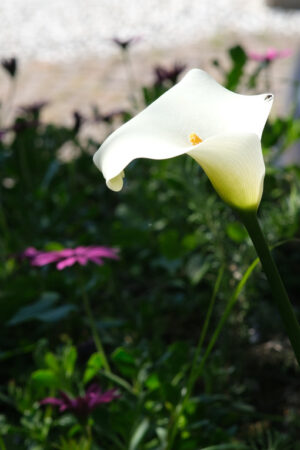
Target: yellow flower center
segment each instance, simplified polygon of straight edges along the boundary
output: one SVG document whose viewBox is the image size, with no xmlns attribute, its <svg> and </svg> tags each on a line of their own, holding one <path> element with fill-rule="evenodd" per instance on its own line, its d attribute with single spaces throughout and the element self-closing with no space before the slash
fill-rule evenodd
<svg viewBox="0 0 300 450">
<path fill-rule="evenodd" d="M 195 146 L 196 145 L 202 142 L 203 141 L 197 134 L 193 133 L 189 135 L 189 140 L 191 144 Z"/>
</svg>

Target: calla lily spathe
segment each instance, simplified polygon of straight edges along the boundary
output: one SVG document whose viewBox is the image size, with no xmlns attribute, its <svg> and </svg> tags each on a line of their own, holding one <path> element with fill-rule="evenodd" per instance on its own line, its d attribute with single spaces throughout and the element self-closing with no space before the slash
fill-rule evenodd
<svg viewBox="0 0 300 450">
<path fill-rule="evenodd" d="M 202 167 L 216 190 L 223 199 L 234 208 L 245 210 L 256 210 L 261 200 L 265 170 L 260 139 L 273 102 L 273 95 L 267 94 L 246 96 L 233 93 L 220 85 L 204 71 L 194 68 L 177 84 L 135 117 L 115 131 L 106 139 L 94 156 L 94 163 L 102 171 L 108 187 L 116 192 L 123 188 L 124 168 L 136 158 L 147 158 L 157 160 L 166 159 L 186 154 L 195 159 Z"/>
</svg>

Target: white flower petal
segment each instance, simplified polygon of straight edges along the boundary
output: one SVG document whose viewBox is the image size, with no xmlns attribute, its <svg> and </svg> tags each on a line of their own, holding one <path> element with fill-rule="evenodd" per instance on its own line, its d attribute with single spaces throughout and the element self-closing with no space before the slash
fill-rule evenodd
<svg viewBox="0 0 300 450">
<path fill-rule="evenodd" d="M 257 135 L 246 133 L 238 134 L 231 134 L 220 135 L 209 138 L 187 153 L 196 160 L 204 170 L 212 183 L 215 189 L 224 201 L 235 208 L 245 210 L 256 210 L 260 202 L 263 190 L 263 184 L 265 169 L 260 140 Z"/>
<path fill-rule="evenodd" d="M 193 69 L 176 85 L 134 118 L 122 126 L 108 137 L 94 156 L 94 161 L 96 165 L 103 173 L 109 187 L 114 190 L 121 190 L 123 183 L 121 173 L 130 162 L 137 158 L 164 159 L 175 157 L 193 150 L 189 142 L 190 133 L 196 133 L 203 141 L 207 142 L 214 137 L 221 135 L 232 135 L 237 133 L 256 135 L 259 141 L 273 101 L 273 96 L 268 94 L 249 96 L 240 95 L 229 91 L 220 85 L 204 71 L 197 69 Z M 209 171 L 208 166 L 206 161 L 206 171 Z M 231 156 L 227 146 L 228 157 Z M 220 144 L 216 143 L 218 150 Z M 245 156 L 245 151 L 241 149 L 242 152 Z"/>
</svg>

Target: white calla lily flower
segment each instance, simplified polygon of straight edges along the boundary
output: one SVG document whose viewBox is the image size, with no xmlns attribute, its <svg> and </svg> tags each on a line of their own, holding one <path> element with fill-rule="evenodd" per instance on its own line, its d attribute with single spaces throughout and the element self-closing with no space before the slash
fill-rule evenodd
<svg viewBox="0 0 300 450">
<path fill-rule="evenodd" d="M 116 192 L 123 188 L 124 168 L 136 158 L 147 158 L 157 160 L 172 158 L 184 154 L 191 156 L 201 165 L 219 195 L 234 208 L 245 210 L 256 210 L 261 200 L 265 170 L 260 139 L 273 102 L 273 94 L 255 95 L 239 95 L 224 88 L 205 72 L 194 68 L 177 84 L 135 117 L 123 125 L 108 137 L 94 156 L 94 163 L 102 171 L 108 187 Z"/>
</svg>

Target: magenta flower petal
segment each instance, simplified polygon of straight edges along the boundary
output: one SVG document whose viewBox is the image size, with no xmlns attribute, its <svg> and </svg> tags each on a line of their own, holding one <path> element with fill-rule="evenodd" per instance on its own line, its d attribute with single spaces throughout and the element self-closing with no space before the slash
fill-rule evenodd
<svg viewBox="0 0 300 450">
<path fill-rule="evenodd" d="M 91 247 L 90 249 L 89 247 L 88 254 L 91 256 L 105 257 L 114 259 L 118 259 L 119 257 L 116 250 L 111 248 L 103 247 Z"/>
<path fill-rule="evenodd" d="M 71 257 L 64 259 L 57 263 L 56 267 L 58 270 L 62 270 L 67 267 L 74 265 L 77 261 L 77 258 L 75 257 Z"/>
<path fill-rule="evenodd" d="M 112 389 L 102 394 L 100 399 L 101 403 L 107 403 L 113 401 L 115 399 L 120 397 L 120 395 L 118 394 L 116 389 Z"/>
<path fill-rule="evenodd" d="M 76 259 L 79 264 L 84 266 L 85 265 L 87 264 L 88 260 L 89 259 L 85 256 L 77 256 Z"/>
<path fill-rule="evenodd" d="M 27 247 L 29 248 L 26 248 L 22 255 L 24 257 L 31 258 L 39 254 L 40 253 L 36 248 L 32 247 Z"/>
<path fill-rule="evenodd" d="M 91 384 L 88 388 L 87 387 L 86 394 L 90 395 L 91 394 L 98 395 L 102 393 L 101 389 L 99 385 L 95 383 Z"/>
<path fill-rule="evenodd" d="M 57 252 L 41 252 L 35 256 L 31 261 L 31 264 L 35 266 L 42 266 L 47 265 L 58 260 L 59 260 L 59 256 L 55 253 Z"/>
<path fill-rule="evenodd" d="M 57 251 L 40 251 L 32 247 L 28 247 L 21 256 L 30 260 L 31 265 L 36 266 L 44 266 L 56 262 L 56 269 L 61 270 L 78 262 L 81 265 L 86 265 L 90 261 L 98 265 L 102 265 L 104 263 L 102 258 L 119 259 L 118 252 L 116 249 L 102 246 L 80 246 L 74 249 L 65 249 Z"/>
<path fill-rule="evenodd" d="M 90 260 L 91 261 L 100 266 L 104 264 L 103 260 L 98 257 L 89 256 L 91 257 L 89 258 Z"/>
<path fill-rule="evenodd" d="M 291 49 L 278 50 L 274 48 L 270 48 L 264 53 L 260 53 L 249 51 L 248 53 L 248 57 L 253 60 L 256 61 L 261 62 L 265 61 L 270 62 L 272 61 L 290 56 L 292 53 Z"/>
<path fill-rule="evenodd" d="M 92 384 L 86 391 L 85 396 L 79 396 L 75 398 L 71 398 L 68 394 L 64 392 L 60 392 L 60 398 L 51 397 L 43 399 L 40 403 L 40 405 L 50 404 L 55 406 L 59 406 L 59 411 L 62 412 L 68 410 L 79 418 L 85 418 L 99 405 L 103 403 L 108 403 L 120 397 L 115 388 L 103 393 L 102 394 L 101 388 L 96 384 Z"/>
<path fill-rule="evenodd" d="M 60 411 L 62 412 L 66 410 L 71 410 L 75 408 L 76 410 L 76 399 L 73 399 L 68 396 L 65 392 L 61 391 L 60 394 L 60 395 L 62 398 L 62 403 L 60 407 Z"/>
</svg>

